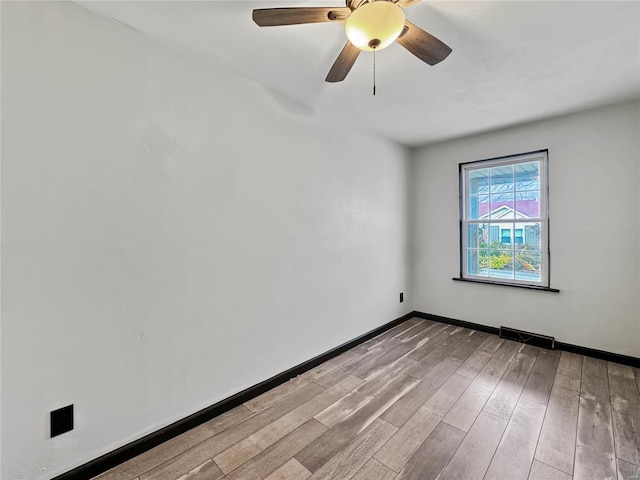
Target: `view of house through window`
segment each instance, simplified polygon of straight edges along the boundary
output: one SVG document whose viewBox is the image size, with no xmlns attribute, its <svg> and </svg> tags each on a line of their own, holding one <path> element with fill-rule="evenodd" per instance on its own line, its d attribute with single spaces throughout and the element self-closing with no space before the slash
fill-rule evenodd
<svg viewBox="0 0 640 480">
<path fill-rule="evenodd" d="M 468 163 L 460 165 L 460 177 L 462 207 L 461 236 L 462 245 L 461 272 L 462 278 L 487 280 L 502 283 L 512 283 L 545 286 L 549 286 L 548 223 L 547 202 L 547 150 Z"/>
</svg>

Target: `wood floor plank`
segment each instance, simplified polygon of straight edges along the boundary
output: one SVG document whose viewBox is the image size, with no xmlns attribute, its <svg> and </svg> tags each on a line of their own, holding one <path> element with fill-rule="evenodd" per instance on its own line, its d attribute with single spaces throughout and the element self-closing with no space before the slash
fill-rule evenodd
<svg viewBox="0 0 640 480">
<path fill-rule="evenodd" d="M 451 426 L 441 422 L 431 433 L 401 471 L 395 480 L 436 480 L 449 462 L 465 437 L 465 433 Z"/>
<path fill-rule="evenodd" d="M 455 349 L 450 355 L 451 357 L 462 361 L 466 361 L 477 349 L 484 341 L 489 336 L 486 333 L 477 331 L 472 331 L 470 336 Z"/>
<path fill-rule="evenodd" d="M 635 379 L 633 368 L 627 365 L 611 362 L 607 362 L 608 373 L 611 375 L 616 375 L 623 376 L 628 378 Z"/>
<path fill-rule="evenodd" d="M 583 365 L 580 395 L 585 398 L 596 401 L 603 404 L 610 404 L 610 396 L 608 384 L 607 361 L 584 356 Z"/>
<path fill-rule="evenodd" d="M 445 422 L 463 431 L 468 432 L 485 405 L 499 381 L 509 367 L 509 363 L 497 359 L 491 358 L 465 391 L 460 398 L 444 418 Z"/>
<path fill-rule="evenodd" d="M 430 337 L 434 335 L 434 331 L 435 333 L 441 329 L 441 325 L 434 322 L 432 324 L 423 329 L 418 333 L 406 339 L 402 340 L 402 343 L 410 347 L 413 349 L 424 344 L 428 342 Z"/>
<path fill-rule="evenodd" d="M 494 354 L 493 357 L 500 360 L 511 362 L 517 354 L 521 344 L 517 342 L 505 339 L 498 348 Z"/>
<path fill-rule="evenodd" d="M 224 475 L 220 469 L 216 465 L 213 460 L 209 460 L 197 467 L 186 474 L 178 478 L 178 480 L 217 480 L 221 479 Z"/>
<path fill-rule="evenodd" d="M 406 357 L 402 357 L 377 372 L 375 376 L 371 377 L 355 389 L 354 392 L 367 396 L 374 396 L 379 391 L 384 388 L 386 384 L 404 372 L 417 362 Z"/>
<path fill-rule="evenodd" d="M 458 360 L 448 358 L 441 362 L 419 383 L 405 395 L 392 405 L 387 411 L 382 414 L 381 418 L 386 421 L 398 427 L 401 427 L 440 387 L 459 367 L 461 362 Z"/>
<path fill-rule="evenodd" d="M 539 352 L 534 365 L 530 373 L 521 395 L 524 398 L 546 405 L 550 394 L 560 357 L 559 351 L 549 351 L 545 350 Z"/>
<path fill-rule="evenodd" d="M 367 427 L 386 410 L 416 385 L 417 380 L 404 375 L 400 375 L 389 383 L 374 397 L 331 428 L 323 435 L 296 455 L 297 460 L 309 470 L 314 473 L 335 454 Z"/>
<path fill-rule="evenodd" d="M 566 375 L 567 371 L 572 372 L 581 372 L 583 361 L 583 356 L 573 353 L 565 351 L 562 351 L 558 367 L 558 370 Z"/>
<path fill-rule="evenodd" d="M 334 426 L 356 410 L 360 408 L 371 399 L 369 397 L 358 392 L 350 392 L 314 416 L 314 418 L 329 428 Z"/>
<path fill-rule="evenodd" d="M 242 405 L 229 411 L 151 449 L 101 475 L 99 480 L 116 480 L 134 478 L 170 460 L 230 427 L 236 425 L 250 416 L 252 412 Z"/>
<path fill-rule="evenodd" d="M 639 394 L 640 392 L 640 368 L 634 368 L 634 373 L 636 378 L 636 382 L 638 387 Z"/>
<path fill-rule="evenodd" d="M 351 361 L 360 357 L 360 356 L 352 350 L 349 350 L 337 356 L 332 358 L 329 360 L 300 375 L 303 380 L 309 382 L 313 382 L 321 377 Z"/>
<path fill-rule="evenodd" d="M 364 380 L 369 380 L 389 368 L 390 365 L 406 355 L 412 348 L 402 344 L 400 344 L 384 354 L 373 362 L 361 366 L 354 371 L 353 375 Z"/>
<path fill-rule="evenodd" d="M 554 352 L 549 350 L 544 350 L 539 347 L 527 344 L 522 344 L 518 352 L 536 357 L 540 354 L 544 352 Z"/>
<path fill-rule="evenodd" d="M 402 342 L 402 341 L 407 340 L 413 337 L 429 326 L 431 324 L 425 324 L 425 320 L 421 320 L 408 328 L 401 332 L 397 334 L 392 338 L 394 338 Z"/>
<path fill-rule="evenodd" d="M 339 452 L 319 468 L 310 478 L 310 480 L 347 480 L 354 476 L 372 457 L 378 449 L 392 437 L 397 430 L 394 426 L 378 418 Z"/>
<path fill-rule="evenodd" d="M 418 347 L 414 348 L 408 355 L 408 357 L 414 360 L 419 361 L 436 348 L 447 339 L 448 339 L 451 334 L 456 331 L 452 326 L 443 325 L 433 329 L 427 341 Z"/>
<path fill-rule="evenodd" d="M 477 350 L 470 355 L 467 359 L 456 372 L 458 374 L 469 378 L 474 379 L 490 359 L 491 359 L 492 355 L 488 353 L 481 351 Z"/>
<path fill-rule="evenodd" d="M 486 473 L 484 480 L 527 480 L 529 474 L 546 409 L 544 405 L 534 401 L 521 398 L 517 405 Z"/>
<path fill-rule="evenodd" d="M 272 405 L 276 402 L 308 383 L 299 377 L 297 377 L 286 382 L 243 404 L 248 408 L 248 409 L 255 413 L 260 411 Z"/>
<path fill-rule="evenodd" d="M 572 476 L 569 475 L 541 462 L 534 460 L 532 466 L 530 474 L 527 480 L 572 480 Z"/>
<path fill-rule="evenodd" d="M 618 476 L 618 480 L 636 480 L 640 479 L 640 466 L 629 463 L 623 460 L 617 459 Z"/>
<path fill-rule="evenodd" d="M 356 474 L 351 480 L 393 480 L 397 474 L 381 463 L 374 459 L 370 459 Z"/>
<path fill-rule="evenodd" d="M 492 394 L 484 408 L 485 411 L 501 417 L 505 419 L 509 419 L 514 410 L 521 393 L 536 360 L 536 358 L 520 353 L 516 354 L 507 371 Z"/>
<path fill-rule="evenodd" d="M 217 455 L 213 458 L 216 463 L 225 474 L 229 472 L 267 448 L 329 406 L 360 385 L 363 380 L 350 376 L 321 393 L 252 434 Z"/>
<path fill-rule="evenodd" d="M 640 465 L 640 397 L 635 380 L 627 376 L 612 374 L 609 369 L 609 385 L 610 391 L 615 442 L 616 456 L 625 461 L 636 465 Z"/>
<path fill-rule="evenodd" d="M 294 458 L 293 458 L 287 462 L 264 479 L 266 480 L 307 480 L 312 474 Z"/>
<path fill-rule="evenodd" d="M 349 361 L 337 368 L 316 379 L 315 383 L 325 388 L 329 388 L 348 376 L 353 374 L 353 372 L 362 366 L 373 362 L 378 358 L 386 353 L 387 347 L 383 345 L 379 345 L 360 356 Z"/>
<path fill-rule="evenodd" d="M 489 335 L 489 337 L 479 346 L 478 350 L 493 355 L 504 342 L 505 340 L 496 335 Z"/>
<path fill-rule="evenodd" d="M 536 459 L 572 476 L 573 470 L 577 427 L 581 371 L 569 368 L 563 368 L 559 366 L 549 400 L 535 456 Z M 561 364 L 565 357 L 561 355 Z M 578 364 L 582 364 L 582 358 Z"/>
<path fill-rule="evenodd" d="M 437 364 L 454 353 L 458 347 L 472 336 L 473 331 L 465 328 L 460 328 L 457 332 L 445 338 L 443 342 L 419 360 L 420 364 L 416 364 L 416 368 L 423 364 L 427 366 Z M 411 370 L 406 373 L 421 379 L 428 370 L 418 375 L 412 375 Z M 460 363 L 464 362 L 462 359 Z"/>
<path fill-rule="evenodd" d="M 585 398 L 580 398 L 579 415 L 578 419 L 576 452 L 574 466 L 574 478 L 582 479 L 616 480 L 616 467 L 610 402 L 602 403 Z"/>
<path fill-rule="evenodd" d="M 311 419 L 256 456 L 251 459 L 224 477 L 225 480 L 262 480 L 268 476 L 291 459 L 303 448 L 315 440 L 327 430 L 324 426 L 315 420 Z"/>
<path fill-rule="evenodd" d="M 440 417 L 444 417 L 467 388 L 471 382 L 471 379 L 453 373 L 444 383 L 425 403 L 421 408 L 431 413 Z"/>
<path fill-rule="evenodd" d="M 306 384 L 272 406 L 213 436 L 184 452 L 179 456 L 175 457 L 140 475 L 141 480 L 165 480 L 169 478 L 177 478 L 193 469 L 250 435 L 322 392 L 322 388 L 314 384 Z"/>
<path fill-rule="evenodd" d="M 440 424 L 440 417 L 429 412 L 427 409 L 420 408 L 373 457 L 378 460 L 394 471 L 399 472 L 420 446 L 437 426 Z"/>
<path fill-rule="evenodd" d="M 507 425 L 507 420 L 486 412 L 482 412 L 462 442 L 441 476 L 439 480 L 482 480 L 485 474 L 498 445 Z"/>
</svg>

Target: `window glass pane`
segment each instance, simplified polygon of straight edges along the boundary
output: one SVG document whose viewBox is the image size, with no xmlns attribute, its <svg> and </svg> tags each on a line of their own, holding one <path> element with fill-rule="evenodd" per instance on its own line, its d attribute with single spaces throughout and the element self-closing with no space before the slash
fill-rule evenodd
<svg viewBox="0 0 640 480">
<path fill-rule="evenodd" d="M 541 281 L 541 253 L 533 253 L 526 251 L 516 251 L 515 272 L 515 278 L 519 280 L 533 281 L 537 282 Z"/>
<path fill-rule="evenodd" d="M 509 228 L 502 228 L 501 231 L 500 243 L 504 246 L 509 245 L 511 245 L 511 229 Z"/>
<path fill-rule="evenodd" d="M 490 257 L 490 265 L 489 276 L 493 278 L 510 279 L 514 279 L 513 270 L 513 250 L 492 250 Z"/>
<path fill-rule="evenodd" d="M 470 195 L 468 199 L 467 212 L 467 220 L 474 220 L 483 219 L 483 217 L 486 217 L 489 211 L 489 195 Z"/>
<path fill-rule="evenodd" d="M 518 247 L 521 249 L 531 251 L 541 252 L 542 248 L 541 239 L 541 222 L 532 222 L 530 223 L 517 223 L 515 228 L 523 228 L 523 235 L 524 233 L 523 243 Z"/>
<path fill-rule="evenodd" d="M 467 249 L 467 275 L 483 276 L 487 276 L 487 260 L 488 254 L 487 250 Z"/>
<path fill-rule="evenodd" d="M 495 219 L 515 219 L 514 206 L 514 193 L 500 193 L 498 194 L 492 194 L 490 198 L 490 218 Z"/>
<path fill-rule="evenodd" d="M 514 165 L 506 165 L 504 166 L 492 167 L 490 170 L 490 175 L 491 193 L 510 192 L 514 192 Z"/>
<path fill-rule="evenodd" d="M 540 190 L 540 161 L 533 161 L 535 162 L 520 163 L 515 166 L 516 180 L 516 191 L 523 190 Z"/>
<path fill-rule="evenodd" d="M 479 248 L 481 242 L 483 238 L 483 229 L 481 224 L 469 224 L 467 227 L 467 248 Z"/>
<path fill-rule="evenodd" d="M 518 218 L 540 218 L 540 191 L 525 191 L 523 192 L 516 192 L 515 197 L 516 205 L 515 209 L 517 213 Z"/>
<path fill-rule="evenodd" d="M 489 243 L 492 244 L 496 242 L 500 242 L 500 235 L 499 228 L 501 228 L 497 225 L 490 225 L 489 228 L 490 234 L 489 239 Z"/>
<path fill-rule="evenodd" d="M 468 193 L 473 195 L 474 194 L 484 194 L 488 193 L 489 177 L 489 169 L 479 169 L 477 170 L 471 170 L 469 173 L 469 180 Z"/>
</svg>

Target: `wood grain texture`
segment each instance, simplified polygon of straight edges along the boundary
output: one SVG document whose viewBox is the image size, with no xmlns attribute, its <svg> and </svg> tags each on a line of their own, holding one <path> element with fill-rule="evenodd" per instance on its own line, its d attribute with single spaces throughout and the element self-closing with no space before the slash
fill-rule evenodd
<svg viewBox="0 0 640 480">
<path fill-rule="evenodd" d="M 485 474 L 498 445 L 507 425 L 507 420 L 486 412 L 482 412 L 462 442 L 441 476 L 439 480 L 482 480 Z"/>
<path fill-rule="evenodd" d="M 459 360 L 451 359 L 446 359 L 439 364 L 419 383 L 405 395 L 389 408 L 381 417 L 381 418 L 398 427 L 401 427 L 440 387 L 459 367 L 461 363 Z"/>
<path fill-rule="evenodd" d="M 293 458 L 287 462 L 264 479 L 266 480 L 307 480 L 312 474 L 294 458 Z"/>
<path fill-rule="evenodd" d="M 225 480 L 262 480 L 287 462 L 297 454 L 300 450 L 316 439 L 326 431 L 326 427 L 315 420 L 311 419 L 283 438 L 224 477 Z"/>
<path fill-rule="evenodd" d="M 226 429 L 184 452 L 182 455 L 175 457 L 140 475 L 141 480 L 164 480 L 168 478 L 176 478 L 188 472 L 250 435 L 272 422 L 323 391 L 322 387 L 312 384 L 307 384 L 280 400 L 277 404 L 249 417 L 235 426 Z"/>
<path fill-rule="evenodd" d="M 560 353 L 556 351 L 545 351 L 539 351 L 534 365 L 530 373 L 521 395 L 524 398 L 546 405 L 550 394 L 560 357 Z M 520 353 L 525 353 L 522 349 Z"/>
<path fill-rule="evenodd" d="M 458 374 L 469 378 L 474 379 L 486 364 L 490 360 L 492 355 L 488 353 L 477 350 L 472 354 L 467 359 L 456 372 Z"/>
<path fill-rule="evenodd" d="M 277 8 L 259 9 L 253 10 L 252 18 L 256 24 L 262 27 L 304 24 L 346 20 L 351 13 L 350 9 L 343 7 L 328 8 L 322 7 L 297 7 L 292 8 Z"/>
<path fill-rule="evenodd" d="M 397 476 L 395 480 L 436 480 L 449 462 L 465 437 L 465 433 L 453 427 L 441 422 L 432 432 Z"/>
<path fill-rule="evenodd" d="M 568 374 L 568 372 L 581 372 L 582 368 L 583 360 L 583 356 L 574 353 L 563 351 L 561 355 L 558 367 L 561 373 Z"/>
<path fill-rule="evenodd" d="M 521 397 L 517 405 L 486 473 L 484 480 L 527 480 L 529 474 L 546 409 L 544 405 Z"/>
<path fill-rule="evenodd" d="M 410 22 L 405 20 L 405 25 L 408 29 L 407 33 L 396 41 L 418 58 L 430 65 L 434 65 L 445 59 L 451 53 L 452 49 L 435 37 L 426 32 Z"/>
<path fill-rule="evenodd" d="M 572 480 L 572 476 L 569 475 L 541 462 L 534 460 L 532 465 L 530 474 L 527 480 Z"/>
<path fill-rule="evenodd" d="M 376 419 L 361 433 L 351 442 L 318 469 L 310 478 L 312 480 L 345 480 L 349 479 L 369 461 L 373 455 L 397 430 L 397 428 L 386 422 L 380 419 Z"/>
<path fill-rule="evenodd" d="M 361 468 L 351 480 L 392 480 L 396 477 L 396 473 L 381 463 L 374 459 L 371 459 Z"/>
<path fill-rule="evenodd" d="M 541 432 L 535 457 L 536 459 L 572 476 L 573 471 L 576 437 L 579 401 L 581 366 L 579 370 L 565 368 L 561 369 L 566 375 L 557 373 L 548 404 L 545 418 Z M 578 365 L 582 364 L 581 357 Z"/>
<path fill-rule="evenodd" d="M 246 419 L 252 412 L 245 407 L 241 405 L 164 443 L 106 472 L 100 476 L 100 480 L 111 480 L 130 479 L 147 472 L 160 465 L 171 460 L 206 440 Z M 199 465 L 193 465 L 194 468 Z"/>
<path fill-rule="evenodd" d="M 334 426 L 323 435 L 296 455 L 297 460 L 309 470 L 314 473 L 332 457 L 372 423 L 378 417 L 416 384 L 417 380 L 401 375 L 389 383 L 374 397 Z"/>
<path fill-rule="evenodd" d="M 214 462 L 213 460 L 208 460 L 208 461 L 197 467 L 186 474 L 178 478 L 178 480 L 218 480 L 222 478 L 223 474 Z"/>
<path fill-rule="evenodd" d="M 625 461 L 636 465 L 640 465 L 640 395 L 638 391 L 635 379 L 622 375 L 612 374 L 609 368 L 609 385 L 610 391 L 615 442 L 616 456 Z"/>
<path fill-rule="evenodd" d="M 509 366 L 507 362 L 492 358 L 483 368 L 460 398 L 444 418 L 445 422 L 462 430 L 468 432 L 485 405 L 499 381 Z"/>
<path fill-rule="evenodd" d="M 315 479 L 387 480 L 466 479 L 542 480 L 601 479 L 639 480 L 640 440 L 640 375 L 637 369 L 565 352 L 560 353 L 504 340 L 489 334 L 414 318 L 254 399 L 103 474 L 95 480 L 307 480 L 315 475 Z M 416 365 L 415 357 L 421 359 L 420 380 L 405 374 Z M 492 410 L 505 418 L 495 416 L 485 410 Z"/>
<path fill-rule="evenodd" d="M 629 463 L 623 460 L 617 459 L 618 480 L 640 480 L 640 466 Z"/>
<path fill-rule="evenodd" d="M 349 392 L 360 385 L 363 381 L 355 377 L 349 376 L 334 386 L 320 393 L 306 402 L 247 437 L 214 457 L 216 463 L 224 473 L 228 473 L 303 424 L 328 406 L 342 398 Z"/>
<path fill-rule="evenodd" d="M 420 408 L 373 457 L 378 460 L 394 471 L 399 472 L 415 452 L 431 433 L 440 424 L 440 417 L 429 412 L 427 409 Z"/>
<path fill-rule="evenodd" d="M 495 352 L 493 356 L 494 358 L 508 362 L 512 361 L 518 352 L 520 348 L 521 344 L 517 342 L 505 339 L 504 340 Z"/>
<path fill-rule="evenodd" d="M 513 360 L 485 406 L 483 410 L 506 419 L 509 419 L 515 407 L 519 397 L 536 360 L 536 358 L 524 354 L 518 353 Z"/>
<path fill-rule="evenodd" d="M 616 469 L 611 410 L 610 402 L 602 403 L 585 398 L 580 398 L 580 402 L 577 432 L 577 439 L 574 474 L 574 478 L 581 479 L 616 480 Z"/>
<path fill-rule="evenodd" d="M 585 398 L 596 401 L 602 404 L 606 403 L 610 404 L 610 396 L 608 384 L 608 379 L 607 362 L 603 360 L 588 357 L 584 357 L 582 375 L 580 396 Z"/>
<path fill-rule="evenodd" d="M 478 351 L 488 353 L 492 355 L 497 351 L 505 340 L 496 335 L 489 335 L 489 337 L 479 346 Z"/>
</svg>

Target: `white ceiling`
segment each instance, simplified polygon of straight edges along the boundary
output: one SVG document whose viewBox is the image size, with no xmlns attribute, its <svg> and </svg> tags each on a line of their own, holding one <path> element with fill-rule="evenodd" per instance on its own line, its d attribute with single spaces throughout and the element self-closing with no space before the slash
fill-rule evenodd
<svg viewBox="0 0 640 480">
<path fill-rule="evenodd" d="M 343 6 L 345 2 L 337 0 L 264 0 L 259 2 L 234 0 L 230 1 L 205 1 L 135 2 L 131 1 L 79 2 L 83 7 L 131 26 L 152 38 L 217 62 L 274 90 L 274 94 L 334 115 L 407 145 L 414 146 L 611 103 L 640 97 L 640 1 L 424 1 L 406 9 L 406 18 L 451 46 L 453 53 L 440 64 L 432 67 L 420 61 L 397 44 L 377 53 L 377 95 L 372 97 L 372 55 L 362 52 L 345 82 L 326 84 L 324 78 L 346 40 L 342 24 L 330 23 L 294 26 L 259 28 L 251 19 L 251 9 L 284 6 Z"/>
</svg>

